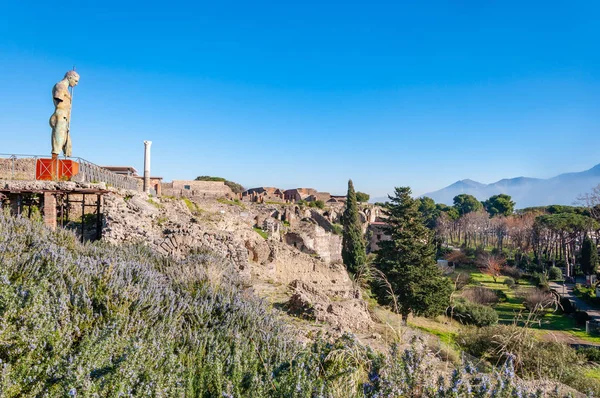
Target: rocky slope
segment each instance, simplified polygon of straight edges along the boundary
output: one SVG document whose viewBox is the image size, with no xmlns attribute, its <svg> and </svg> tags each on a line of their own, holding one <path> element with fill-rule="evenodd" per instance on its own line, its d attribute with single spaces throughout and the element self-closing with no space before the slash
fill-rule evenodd
<svg viewBox="0 0 600 398">
<path fill-rule="evenodd" d="M 313 320 L 326 322 L 336 328 L 339 332 L 369 330 L 372 326 L 371 317 L 358 289 L 354 286 L 340 260 L 341 240 L 339 236 L 327 231 L 315 221 L 308 210 L 293 209 L 289 206 L 248 204 L 208 199 L 198 203 L 172 198 L 151 198 L 142 193 L 129 192 L 109 194 L 105 200 L 105 222 L 103 238 L 113 243 L 132 242 L 141 242 L 149 245 L 160 252 L 180 258 L 190 253 L 209 250 L 229 259 L 258 294 L 273 291 L 272 286 L 284 287 L 276 290 L 287 297 L 290 311 Z M 257 223 L 267 227 L 267 240 L 253 228 Z M 284 224 L 280 219 L 285 212 L 295 214 Z M 267 284 L 272 287 L 261 290 Z"/>
</svg>

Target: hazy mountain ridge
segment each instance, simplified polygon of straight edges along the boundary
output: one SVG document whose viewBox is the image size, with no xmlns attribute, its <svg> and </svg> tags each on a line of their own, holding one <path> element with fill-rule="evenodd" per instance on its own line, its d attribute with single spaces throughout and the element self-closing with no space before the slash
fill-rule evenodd
<svg viewBox="0 0 600 398">
<path fill-rule="evenodd" d="M 437 202 L 452 205 L 454 197 L 460 194 L 470 194 L 483 201 L 493 195 L 502 193 L 510 195 L 516 203 L 517 208 L 549 205 L 553 204 L 572 205 L 580 195 L 590 191 L 595 186 L 600 184 L 600 164 L 581 172 L 564 173 L 548 179 L 544 179 L 525 177 L 506 178 L 490 184 L 485 184 L 468 179 L 458 181 L 442 189 L 422 195 L 430 197 Z"/>
</svg>

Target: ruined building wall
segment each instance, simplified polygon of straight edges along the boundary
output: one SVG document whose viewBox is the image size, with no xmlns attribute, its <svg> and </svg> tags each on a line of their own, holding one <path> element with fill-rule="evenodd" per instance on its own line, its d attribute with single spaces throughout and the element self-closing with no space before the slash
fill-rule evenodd
<svg viewBox="0 0 600 398">
<path fill-rule="evenodd" d="M 207 198 L 230 197 L 235 197 L 233 192 L 223 181 L 197 181 L 175 180 L 169 183 L 162 183 L 161 186 L 163 195 L 169 196 L 195 198 Z"/>
</svg>

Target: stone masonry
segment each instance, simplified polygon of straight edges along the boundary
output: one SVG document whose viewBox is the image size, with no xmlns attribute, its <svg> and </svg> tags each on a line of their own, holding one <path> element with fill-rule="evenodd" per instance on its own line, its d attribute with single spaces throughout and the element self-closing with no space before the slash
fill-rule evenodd
<svg viewBox="0 0 600 398">
<path fill-rule="evenodd" d="M 31 158 L 22 158 L 16 159 L 0 158 L 0 180 L 35 180 L 35 159 Z"/>
<path fill-rule="evenodd" d="M 162 195 L 166 196 L 183 197 L 199 199 L 210 198 L 234 198 L 234 193 L 223 181 L 203 181 L 181 180 L 175 180 L 169 183 L 161 183 Z"/>
</svg>

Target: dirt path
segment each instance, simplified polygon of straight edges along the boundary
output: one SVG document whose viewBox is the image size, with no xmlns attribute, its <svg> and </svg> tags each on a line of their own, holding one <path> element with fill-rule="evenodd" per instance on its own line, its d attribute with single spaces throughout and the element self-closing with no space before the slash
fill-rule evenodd
<svg viewBox="0 0 600 398">
<path fill-rule="evenodd" d="M 567 332 L 561 331 L 541 331 L 538 335 L 541 339 L 545 341 L 565 343 L 571 345 L 578 345 L 595 346 L 600 347 L 600 343 L 595 343 L 581 338 L 573 335 Z"/>
</svg>

